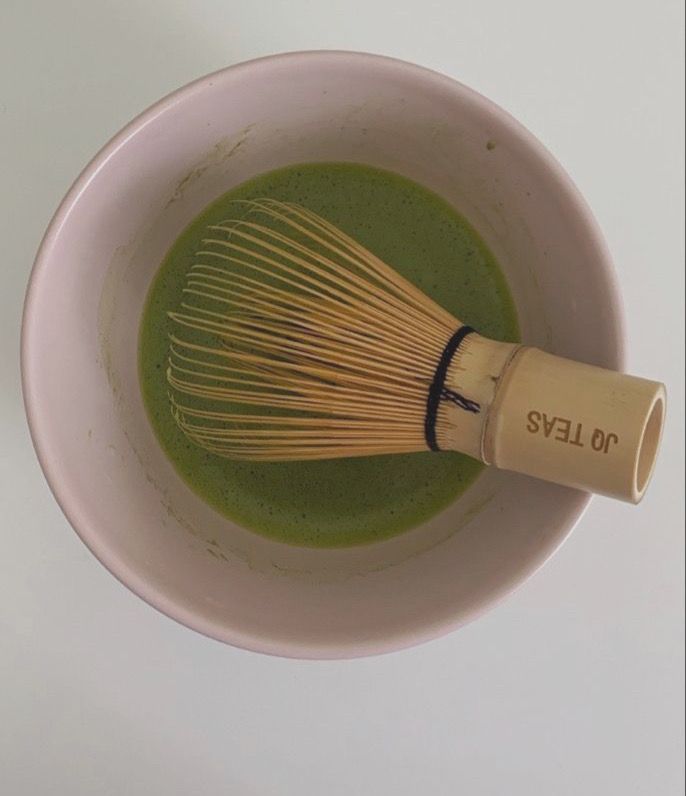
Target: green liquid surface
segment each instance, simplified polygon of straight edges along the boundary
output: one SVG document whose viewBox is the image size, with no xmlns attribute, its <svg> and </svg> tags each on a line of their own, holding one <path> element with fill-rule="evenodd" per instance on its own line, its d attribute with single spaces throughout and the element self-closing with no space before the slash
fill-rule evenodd
<svg viewBox="0 0 686 796">
<path fill-rule="evenodd" d="M 246 528 L 285 543 L 317 547 L 340 547 L 381 540 L 416 526 L 450 504 L 473 482 L 484 466 L 458 453 L 425 453 L 309 462 L 269 463 L 236 462 L 211 454 L 190 442 L 177 427 L 170 411 L 166 370 L 171 323 L 166 312 L 178 306 L 187 271 L 195 260 L 207 227 L 236 214 L 232 200 L 266 197 L 296 202 L 324 216 L 391 265 L 457 317 L 493 339 L 517 341 L 517 318 L 508 287 L 494 258 L 469 223 L 440 197 L 406 178 L 363 165 L 344 163 L 294 165 L 267 173 L 238 186 L 213 202 L 186 228 L 168 252 L 150 289 L 140 327 L 139 366 L 144 403 L 160 444 L 186 483 L 217 511 Z"/>
</svg>

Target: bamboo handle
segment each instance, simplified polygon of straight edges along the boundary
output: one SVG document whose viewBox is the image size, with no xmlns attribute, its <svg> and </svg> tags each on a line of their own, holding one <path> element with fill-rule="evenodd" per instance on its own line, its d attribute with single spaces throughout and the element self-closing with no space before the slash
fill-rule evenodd
<svg viewBox="0 0 686 796">
<path fill-rule="evenodd" d="M 522 347 L 514 352 L 502 372 L 483 428 L 482 459 L 489 464 L 566 485 L 636 503 L 642 498 L 652 474 L 661 436 L 665 411 L 665 390 L 662 384 L 557 357 L 534 348 Z"/>
<path fill-rule="evenodd" d="M 636 503 L 642 498 L 652 474 L 661 436 L 665 411 L 665 390 L 662 384 L 558 357 L 534 348 L 493 341 L 476 334 L 469 334 L 450 363 L 445 382 L 447 400 L 442 401 L 437 416 L 439 448 L 457 450 L 492 465 L 554 482 Z"/>
</svg>

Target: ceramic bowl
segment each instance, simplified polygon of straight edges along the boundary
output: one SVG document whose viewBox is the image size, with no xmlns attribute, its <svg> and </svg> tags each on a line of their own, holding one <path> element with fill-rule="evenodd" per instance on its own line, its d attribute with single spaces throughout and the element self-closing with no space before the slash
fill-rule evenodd
<svg viewBox="0 0 686 796">
<path fill-rule="evenodd" d="M 438 192 L 472 222 L 501 262 L 516 302 L 524 341 L 572 358 L 621 369 L 623 339 L 619 298 L 607 249 L 590 211 L 564 171 L 536 139 L 502 109 L 458 82 L 418 66 L 379 56 L 344 52 L 306 52 L 280 55 L 233 66 L 184 86 L 137 117 L 103 148 L 80 175 L 58 209 L 38 252 L 26 299 L 22 345 L 23 384 L 29 424 L 41 465 L 60 506 L 83 541 L 110 571 L 139 596 L 169 616 L 202 633 L 237 646 L 277 655 L 313 658 L 354 657 L 393 650 L 445 634 L 478 615 L 528 578 L 563 541 L 587 504 L 587 494 L 489 468 L 458 501 L 420 527 L 381 543 L 331 550 L 297 548 L 271 541 L 234 525 L 200 500 L 183 482 L 163 454 L 144 412 L 137 374 L 137 332 L 146 293 L 163 256 L 185 225 L 217 196 L 254 175 L 286 164 L 308 161 L 356 161 L 398 172 Z"/>
</svg>

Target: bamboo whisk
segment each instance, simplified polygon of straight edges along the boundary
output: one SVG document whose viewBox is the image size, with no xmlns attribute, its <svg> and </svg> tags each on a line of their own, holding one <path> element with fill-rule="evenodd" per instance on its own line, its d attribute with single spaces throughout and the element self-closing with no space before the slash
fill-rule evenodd
<svg viewBox="0 0 686 796">
<path fill-rule="evenodd" d="M 291 203 L 265 199 L 237 204 L 244 211 L 236 218 L 210 227 L 187 278 L 179 306 L 168 313 L 175 327 L 170 337 L 168 379 L 173 414 L 179 426 L 193 442 L 220 456 L 257 461 L 334 458 L 448 449 L 462 451 L 491 464 L 634 501 L 643 495 L 656 454 L 663 417 L 664 389 L 658 384 L 575 363 L 518 345 L 491 341 L 476 334 L 359 243 L 313 212 Z"/>
</svg>

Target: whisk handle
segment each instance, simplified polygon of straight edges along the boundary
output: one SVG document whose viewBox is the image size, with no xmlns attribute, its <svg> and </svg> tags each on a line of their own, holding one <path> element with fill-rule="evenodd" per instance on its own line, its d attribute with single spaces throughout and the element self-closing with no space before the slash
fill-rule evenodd
<svg viewBox="0 0 686 796">
<path fill-rule="evenodd" d="M 666 400 L 664 384 L 561 358 L 533 348 L 521 347 L 515 351 L 502 373 L 483 428 L 482 460 L 495 466 L 634 503 L 642 498 L 653 470 L 663 426 Z"/>
</svg>

